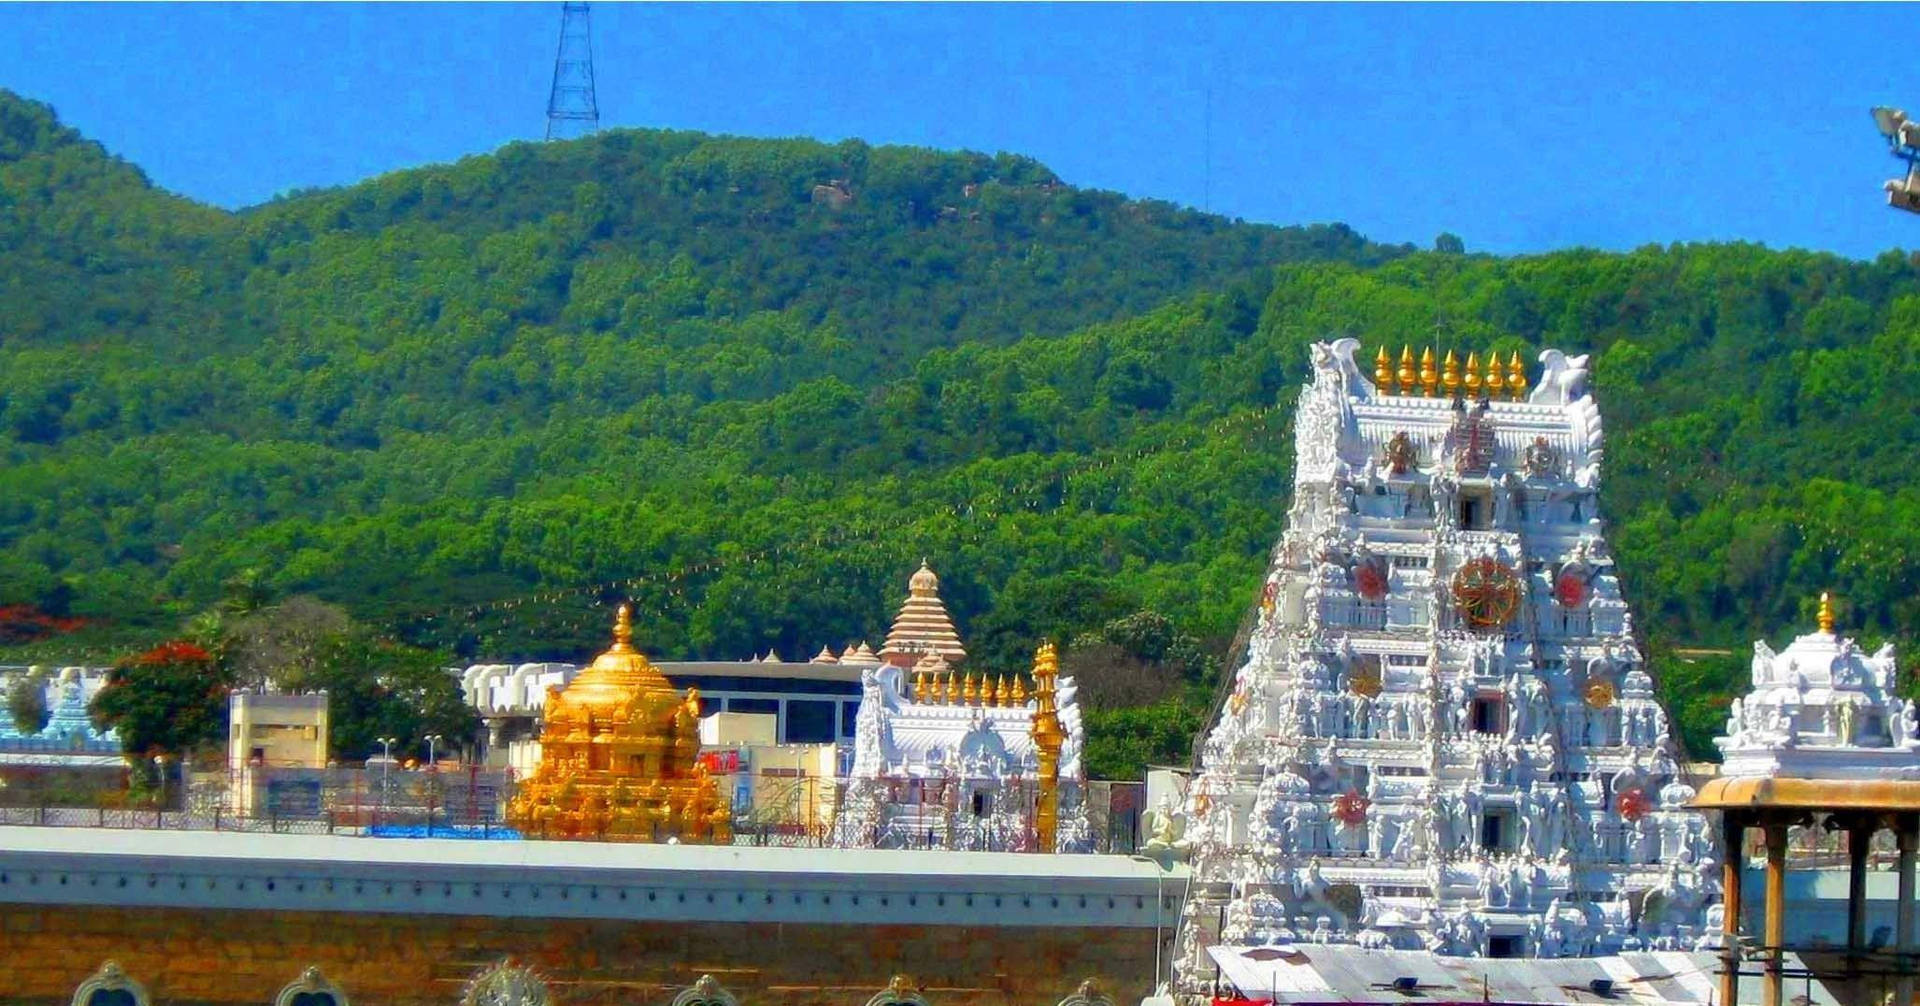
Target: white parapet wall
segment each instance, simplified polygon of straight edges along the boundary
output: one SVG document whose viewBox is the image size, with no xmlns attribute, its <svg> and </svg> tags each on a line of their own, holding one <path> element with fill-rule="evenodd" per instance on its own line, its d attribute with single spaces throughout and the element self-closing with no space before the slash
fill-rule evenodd
<svg viewBox="0 0 1920 1006">
<path fill-rule="evenodd" d="M 1173 927 L 1184 897 L 1186 869 L 1118 856 L 420 839 L 0 826 L 0 903 L 99 905 L 607 919 L 992 926 Z"/>
</svg>

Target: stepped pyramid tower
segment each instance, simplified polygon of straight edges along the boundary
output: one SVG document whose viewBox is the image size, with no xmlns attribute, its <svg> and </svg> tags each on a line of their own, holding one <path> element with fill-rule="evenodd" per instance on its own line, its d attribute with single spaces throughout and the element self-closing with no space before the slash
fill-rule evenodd
<svg viewBox="0 0 1920 1006">
<path fill-rule="evenodd" d="M 896 667 L 913 668 L 928 654 L 938 654 L 949 666 L 962 662 L 967 656 L 953 623 L 939 596 L 939 580 L 924 559 L 919 570 L 910 577 L 909 592 L 879 653 L 882 662 Z"/>
<path fill-rule="evenodd" d="M 1259 619 L 1188 790 L 1179 847 L 1193 857 L 1193 884 L 1174 965 L 1182 992 L 1198 993 L 1215 974 L 1207 950 L 1312 941 L 1486 956 L 1572 956 L 1640 949 L 1691 949 L 1713 938 L 1702 918 L 1718 892 L 1711 835 L 1678 774 L 1675 745 L 1634 637 L 1596 505 L 1603 442 L 1600 415 L 1587 389 L 1586 359 L 1547 349 L 1536 387 L 1518 359 L 1400 351 L 1397 362 L 1381 349 L 1370 380 L 1355 360 L 1355 339 L 1312 346 L 1313 377 L 1298 401 L 1295 494 L 1263 588 Z"/>
</svg>

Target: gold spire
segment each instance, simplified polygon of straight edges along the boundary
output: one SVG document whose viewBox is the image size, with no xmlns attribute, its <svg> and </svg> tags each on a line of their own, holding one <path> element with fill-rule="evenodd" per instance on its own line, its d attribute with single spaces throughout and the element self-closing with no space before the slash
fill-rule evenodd
<svg viewBox="0 0 1920 1006">
<path fill-rule="evenodd" d="M 1057 651 L 1051 642 L 1041 644 L 1036 653 L 1033 669 L 1037 702 L 1030 729 L 1036 747 L 1039 790 L 1035 824 L 1040 852 L 1051 852 L 1055 849 L 1058 818 L 1058 777 L 1059 757 L 1065 737 L 1055 706 L 1055 680 L 1058 670 Z"/>
<path fill-rule="evenodd" d="M 1498 397 L 1503 389 L 1504 383 L 1501 363 L 1496 351 L 1489 355 L 1487 365 L 1485 383 L 1486 392 L 1491 397 Z"/>
<path fill-rule="evenodd" d="M 1833 634 L 1835 619 L 1830 594 L 1824 590 L 1819 597 L 1818 622 L 1820 632 L 1829 635 Z"/>
<path fill-rule="evenodd" d="M 608 652 L 617 653 L 628 653 L 633 652 L 631 644 L 632 636 L 631 605 L 623 603 L 618 607 L 613 632 L 614 644 Z"/>
<path fill-rule="evenodd" d="M 1415 383 L 1417 376 L 1414 367 L 1414 359 L 1410 347 L 1404 343 L 1397 374 L 1397 389 L 1399 394 L 1406 395 L 1417 394 Z"/>
<path fill-rule="evenodd" d="M 1015 675 L 1013 679 L 1011 700 L 1010 704 L 1016 707 L 1024 707 L 1028 698 L 1028 693 L 1021 677 Z"/>
<path fill-rule="evenodd" d="M 1472 398 L 1477 398 L 1479 394 L 1482 380 L 1480 370 L 1480 364 L 1476 353 L 1470 351 L 1465 366 L 1465 371 L 1463 382 L 1467 397 Z"/>
<path fill-rule="evenodd" d="M 966 705 L 978 705 L 979 693 L 976 675 L 968 674 L 964 678 L 963 700 Z"/>
<path fill-rule="evenodd" d="M 1524 401 L 1528 386 L 1528 380 L 1518 352 L 1514 351 L 1511 356 L 1508 366 L 1508 384 L 1514 401 Z"/>
<path fill-rule="evenodd" d="M 960 697 L 960 687 L 955 678 L 956 672 L 950 671 L 945 675 L 944 689 L 942 689 L 942 700 L 944 704 L 957 704 Z"/>
<path fill-rule="evenodd" d="M 1386 346 L 1382 344 L 1379 348 L 1375 359 L 1374 382 L 1379 393 L 1383 395 L 1392 394 L 1392 380 L 1393 374 Z"/>
<path fill-rule="evenodd" d="M 1459 362 L 1453 350 L 1449 349 L 1443 363 L 1442 385 L 1448 398 L 1458 397 L 1461 382 Z"/>
<path fill-rule="evenodd" d="M 915 702 L 923 703 L 927 702 L 928 673 L 925 669 L 915 668 L 912 689 L 912 697 Z"/>
<path fill-rule="evenodd" d="M 1434 396 L 1437 391 L 1439 376 L 1435 366 L 1435 357 L 1432 347 L 1427 347 L 1423 352 L 1420 367 L 1420 380 L 1423 387 L 1423 393 L 1427 396 Z"/>
</svg>

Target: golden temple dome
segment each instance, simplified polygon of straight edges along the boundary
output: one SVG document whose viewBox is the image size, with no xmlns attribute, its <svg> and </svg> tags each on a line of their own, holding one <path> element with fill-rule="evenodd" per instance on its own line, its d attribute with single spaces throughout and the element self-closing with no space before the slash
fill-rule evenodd
<svg viewBox="0 0 1920 1006">
<path fill-rule="evenodd" d="M 508 821 L 531 837 L 655 841 L 671 838 L 726 840 L 731 818 L 711 778 L 697 765 L 699 704 L 698 691 L 678 692 L 632 644 L 631 608 L 622 604 L 616 616 L 613 645 L 563 688 L 550 688 L 542 717 L 540 764 L 509 802 Z"/>
<path fill-rule="evenodd" d="M 622 604 L 617 611 L 613 632 L 614 644 L 595 658 L 592 664 L 574 678 L 557 697 L 569 706 L 606 715 L 624 707 L 641 692 L 665 692 L 677 697 L 678 692 L 632 644 L 631 606 Z M 550 706 L 547 714 L 551 718 L 553 710 Z"/>
</svg>

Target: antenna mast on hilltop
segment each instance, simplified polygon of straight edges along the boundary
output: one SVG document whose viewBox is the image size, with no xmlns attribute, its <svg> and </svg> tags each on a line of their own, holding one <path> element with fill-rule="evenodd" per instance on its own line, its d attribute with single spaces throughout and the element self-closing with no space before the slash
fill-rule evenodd
<svg viewBox="0 0 1920 1006">
<path fill-rule="evenodd" d="M 592 62 L 591 37 L 588 3 L 563 3 L 563 18 L 547 112 L 546 140 L 569 139 L 598 131 L 599 118 Z"/>
</svg>

